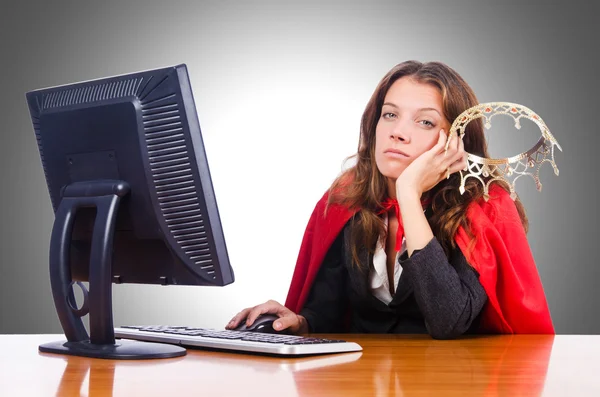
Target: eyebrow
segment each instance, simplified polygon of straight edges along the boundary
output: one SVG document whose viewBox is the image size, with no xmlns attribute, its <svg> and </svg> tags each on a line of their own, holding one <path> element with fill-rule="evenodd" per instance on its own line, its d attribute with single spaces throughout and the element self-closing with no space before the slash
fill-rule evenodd
<svg viewBox="0 0 600 397">
<path fill-rule="evenodd" d="M 429 107 L 427 108 L 421 108 L 416 110 L 419 111 L 434 111 L 440 115 L 441 117 L 441 114 L 438 110 L 434 108 Z M 383 106 L 387 105 L 393 107 L 397 109 L 399 109 L 399 107 L 394 104 L 389 102 L 385 102 L 384 104 L 383 102 Z"/>
</svg>

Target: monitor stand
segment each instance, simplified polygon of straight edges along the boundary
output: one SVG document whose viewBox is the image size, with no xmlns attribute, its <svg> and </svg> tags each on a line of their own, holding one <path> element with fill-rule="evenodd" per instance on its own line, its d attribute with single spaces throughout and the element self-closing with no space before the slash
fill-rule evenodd
<svg viewBox="0 0 600 397">
<path fill-rule="evenodd" d="M 116 216 L 120 200 L 129 193 L 130 187 L 126 182 L 115 180 L 103 180 L 99 181 L 78 182 L 68 185 L 63 191 L 63 196 L 55 216 L 50 245 L 50 278 L 53 297 L 58 316 L 68 341 L 58 341 L 40 345 L 38 350 L 45 352 L 108 359 L 137 359 L 170 358 L 186 355 L 186 350 L 179 346 L 147 342 L 115 340 L 112 311 L 112 255 Z M 97 213 L 92 236 L 89 270 L 89 293 L 82 284 L 73 282 L 70 269 L 70 251 L 71 239 L 76 212 L 83 207 L 97 207 Z M 82 288 L 84 300 L 81 308 L 77 307 L 73 291 L 73 284 L 77 284 Z M 89 313 L 90 336 L 89 337 L 81 318 Z"/>
</svg>

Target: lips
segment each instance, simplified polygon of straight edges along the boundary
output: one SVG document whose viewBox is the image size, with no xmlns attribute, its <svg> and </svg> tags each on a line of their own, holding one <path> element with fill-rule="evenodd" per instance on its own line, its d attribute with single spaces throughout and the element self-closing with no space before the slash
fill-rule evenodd
<svg viewBox="0 0 600 397">
<path fill-rule="evenodd" d="M 384 154 L 388 156 L 388 157 L 399 158 L 406 158 L 410 157 L 409 155 L 402 151 L 397 149 L 391 148 L 384 150 Z"/>
</svg>

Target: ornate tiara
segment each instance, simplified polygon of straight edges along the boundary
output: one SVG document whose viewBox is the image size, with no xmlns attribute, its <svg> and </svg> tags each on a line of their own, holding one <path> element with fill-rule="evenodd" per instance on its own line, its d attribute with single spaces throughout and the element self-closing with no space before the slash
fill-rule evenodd
<svg viewBox="0 0 600 397">
<path fill-rule="evenodd" d="M 516 180 L 525 175 L 531 176 L 535 181 L 537 190 L 541 191 L 542 185 L 539 179 L 539 171 L 542 164 L 548 162 L 552 165 L 555 175 L 560 175 L 554 159 L 554 149 L 555 145 L 562 153 L 562 149 L 543 121 L 541 117 L 525 106 L 517 104 L 504 102 L 481 103 L 468 109 L 459 115 L 452 124 L 448 138 L 448 142 L 454 133 L 458 133 L 461 139 L 464 137 L 466 125 L 473 120 L 484 117 L 486 129 L 491 129 L 491 120 L 495 115 L 502 114 L 508 115 L 514 118 L 516 128 L 521 129 L 520 119 L 526 118 L 534 122 L 541 129 L 541 138 L 532 148 L 527 151 L 508 158 L 490 159 L 467 153 L 467 167 L 460 171 L 461 179 L 460 191 L 462 195 L 465 190 L 465 183 L 468 178 L 475 178 L 481 182 L 484 188 L 484 197 L 487 202 L 489 198 L 489 185 L 495 181 L 504 181 L 509 185 L 511 197 L 514 201 L 517 197 L 514 186 Z M 483 178 L 491 177 L 485 182 Z"/>
</svg>

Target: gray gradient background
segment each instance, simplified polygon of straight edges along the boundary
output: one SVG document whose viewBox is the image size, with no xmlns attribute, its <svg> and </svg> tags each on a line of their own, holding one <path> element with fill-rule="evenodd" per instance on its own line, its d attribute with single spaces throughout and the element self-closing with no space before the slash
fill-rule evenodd
<svg viewBox="0 0 600 397">
<path fill-rule="evenodd" d="M 188 64 L 231 257 L 236 271 L 237 283 L 225 288 L 118 286 L 114 288 L 115 323 L 172 323 L 219 327 L 240 308 L 270 298 L 284 300 L 305 223 L 317 198 L 339 170 L 342 159 L 356 148 L 359 117 L 378 80 L 395 64 L 407 59 L 440 60 L 452 66 L 472 85 L 480 101 L 509 101 L 524 104 L 540 114 L 565 151 L 556 156 L 561 175 L 555 178 L 549 165 L 542 170 L 543 193 L 538 193 L 530 180 L 516 186 L 530 217 L 529 241 L 544 285 L 557 333 L 600 334 L 599 291 L 600 268 L 597 261 L 598 183 L 596 160 L 599 140 L 597 117 L 598 69 L 598 6 L 586 1 L 547 5 L 473 1 L 451 2 L 439 0 L 419 2 L 304 2 L 202 1 L 175 2 L 125 1 L 86 2 L 82 1 L 22 2 L 15 8 L 0 15 L 2 150 L 0 158 L 1 201 L 0 294 L 0 333 L 44 333 L 61 331 L 52 303 L 47 266 L 48 246 L 53 216 L 24 94 L 29 90 L 182 63 Z M 492 154 L 509 156 L 530 147 L 537 137 L 534 128 L 519 132 L 505 123 L 507 140 L 490 133 Z M 268 197 L 280 191 L 295 203 L 291 211 L 284 203 L 262 201 L 254 188 Z M 284 253 L 274 260 L 257 248 L 284 245 Z M 267 148 L 267 142 L 292 143 L 291 150 L 283 154 Z M 236 152 L 235 162 L 222 155 L 224 146 L 252 148 Z M 262 240 L 251 226 L 258 216 L 263 218 L 260 232 L 275 230 Z M 245 200 L 257 211 L 250 215 L 240 200 Z M 270 211 L 286 215 L 264 216 Z"/>
</svg>

